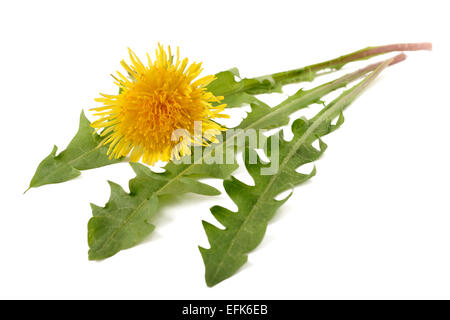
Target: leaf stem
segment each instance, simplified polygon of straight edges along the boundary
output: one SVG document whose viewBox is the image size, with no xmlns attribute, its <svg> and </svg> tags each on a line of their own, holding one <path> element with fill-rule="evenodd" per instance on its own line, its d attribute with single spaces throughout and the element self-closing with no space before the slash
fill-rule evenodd
<svg viewBox="0 0 450 320">
<path fill-rule="evenodd" d="M 312 81 L 315 77 L 323 74 L 317 74 L 318 71 L 329 69 L 334 70 L 338 70 L 348 63 L 368 59 L 373 57 L 391 52 L 409 51 L 428 50 L 432 50 L 432 43 L 400 43 L 398 44 L 385 45 L 383 46 L 369 47 L 344 55 L 334 59 L 300 68 L 254 78 L 256 80 L 273 79 L 273 81 L 283 85 L 305 81 Z M 250 83 L 245 87 L 241 88 L 241 91 L 245 91 L 254 94 L 263 93 L 258 91 L 257 87 L 254 91 L 255 84 Z"/>
<path fill-rule="evenodd" d="M 343 87 L 360 78 L 369 72 L 373 71 L 386 61 L 381 61 L 383 62 L 375 63 L 331 81 L 315 88 L 308 90 L 306 94 L 300 97 L 300 99 L 293 96 L 289 98 L 273 108 L 272 112 L 261 118 L 256 121 L 253 126 L 254 127 L 259 123 L 264 122 L 268 118 L 275 117 L 276 114 L 283 113 L 290 114 L 300 109 L 304 105 L 311 103 L 316 100 L 333 91 Z M 390 66 L 400 62 L 406 59 L 406 55 L 402 53 L 392 58 L 390 63 L 387 64 Z M 299 102 L 302 101 L 302 102 L 299 108 Z"/>
</svg>

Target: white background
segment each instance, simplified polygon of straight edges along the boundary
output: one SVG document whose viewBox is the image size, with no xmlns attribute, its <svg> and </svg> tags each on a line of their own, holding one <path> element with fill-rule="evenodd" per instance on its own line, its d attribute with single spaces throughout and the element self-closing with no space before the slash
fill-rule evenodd
<svg viewBox="0 0 450 320">
<path fill-rule="evenodd" d="M 449 191 L 450 177 L 448 77 L 448 32 L 450 28 L 444 1 L 266 1 L 4 1 L 0 10 L 1 163 L 0 204 L 0 298 L 132 298 L 155 299 L 178 298 L 190 299 L 243 298 L 299 299 L 334 298 L 450 298 L 450 214 Z M 153 51 L 159 40 L 164 45 L 180 46 L 182 55 L 204 63 L 205 75 L 238 66 L 242 75 L 249 77 L 290 69 L 325 60 L 368 46 L 404 42 L 433 41 L 433 52 L 409 52 L 407 61 L 389 69 L 346 111 L 346 121 L 342 128 L 325 139 L 330 147 L 317 163 L 318 174 L 308 183 L 298 188 L 270 225 L 263 243 L 249 255 L 249 262 L 238 274 L 213 288 L 207 288 L 203 279 L 204 267 L 196 245 L 208 246 L 200 220 L 214 221 L 208 208 L 217 204 L 235 208 L 224 194 L 214 198 L 188 194 L 161 209 L 154 234 L 144 243 L 102 262 L 89 262 L 87 258 L 87 222 L 91 215 L 89 201 L 102 206 L 109 197 L 108 178 L 127 188 L 127 181 L 134 176 L 127 163 L 84 172 L 81 178 L 63 184 L 44 186 L 22 195 L 39 162 L 57 145 L 62 151 L 76 131 L 80 110 L 93 107 L 99 92 L 116 92 L 110 74 L 120 69 L 119 61 L 127 56 L 127 47 L 134 49 L 138 55 Z M 261 98 L 273 105 L 288 95 L 284 94 Z M 236 176 L 249 181 L 244 171 Z M 294 92 L 298 87 L 285 89 L 288 94 Z M 221 182 L 212 180 L 214 186 L 221 188 Z"/>
</svg>

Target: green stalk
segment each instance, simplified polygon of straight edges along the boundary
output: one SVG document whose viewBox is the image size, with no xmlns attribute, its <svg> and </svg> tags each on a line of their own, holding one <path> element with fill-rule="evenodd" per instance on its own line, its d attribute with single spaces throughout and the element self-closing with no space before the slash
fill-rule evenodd
<svg viewBox="0 0 450 320">
<path fill-rule="evenodd" d="M 338 70 L 348 63 L 369 59 L 376 56 L 392 52 L 409 51 L 428 50 L 432 49 L 432 43 L 401 43 L 381 46 L 369 47 L 326 61 L 296 69 L 286 71 L 253 78 L 246 78 L 227 86 L 222 86 L 215 88 L 212 85 L 212 91 L 217 95 L 228 96 L 242 93 L 253 94 L 260 94 L 278 91 L 283 85 L 313 80 L 318 76 L 328 73 L 326 72 L 318 73 L 325 70 L 331 71 Z"/>
<path fill-rule="evenodd" d="M 272 75 L 273 79 L 283 85 L 303 81 L 309 81 L 310 75 L 312 72 L 313 74 L 325 69 L 338 70 L 348 63 L 363 60 L 369 59 L 373 57 L 391 52 L 405 51 L 432 50 L 432 43 L 404 43 L 402 44 L 395 44 L 372 47 L 368 47 L 334 59 L 316 64 L 305 67 L 300 69 L 296 69 L 284 72 L 276 73 Z"/>
</svg>

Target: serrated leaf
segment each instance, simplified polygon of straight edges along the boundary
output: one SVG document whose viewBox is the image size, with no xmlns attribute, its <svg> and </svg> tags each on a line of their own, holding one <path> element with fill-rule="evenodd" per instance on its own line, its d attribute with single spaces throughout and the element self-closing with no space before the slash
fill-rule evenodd
<svg viewBox="0 0 450 320">
<path fill-rule="evenodd" d="M 122 160 L 110 160 L 107 155 L 107 147 L 99 145 L 102 140 L 99 135 L 95 133 L 88 120 L 82 111 L 81 113 L 79 123 L 79 128 L 77 133 L 64 151 L 56 155 L 57 147 L 54 146 L 52 152 L 39 165 L 30 183 L 29 188 L 38 187 L 43 185 L 64 182 L 74 178 L 80 175 L 80 170 L 86 170 L 100 167 L 120 162 Z"/>
<path fill-rule="evenodd" d="M 130 193 L 125 192 L 118 184 L 110 182 L 111 194 L 109 201 L 103 208 L 95 205 L 91 205 L 93 215 L 88 224 L 89 260 L 99 260 L 107 258 L 122 250 L 129 248 L 139 243 L 155 229 L 152 221 L 158 208 L 158 197 L 167 194 L 181 194 L 190 192 L 209 196 L 221 194 L 216 188 L 191 178 L 189 173 L 183 173 L 186 169 L 186 165 L 166 166 L 164 173 L 156 173 L 146 166 L 138 163 L 129 163 L 137 176 L 129 182 Z M 230 175 L 223 168 L 220 172 L 216 170 L 213 175 L 223 178 Z M 202 171 L 198 168 L 193 168 L 192 172 L 201 175 Z M 236 168 L 230 166 L 231 171 Z"/>
<path fill-rule="evenodd" d="M 290 114 L 320 100 L 325 95 L 359 78 L 368 72 L 373 70 L 379 65 L 377 64 L 349 74 L 311 90 L 299 91 L 274 108 L 269 107 L 257 99 L 251 105 L 252 110 L 237 129 L 241 128 L 228 137 L 225 133 L 221 142 L 202 149 L 201 157 L 195 158 L 195 151 L 191 157 L 191 163 L 185 164 L 176 164 L 172 162 L 167 164 L 163 173 L 155 173 L 145 166 L 133 163 L 131 165 L 137 176 L 129 181 L 130 193 L 122 196 L 130 199 L 126 200 L 128 216 L 133 216 L 136 209 L 150 206 L 149 198 L 165 195 L 177 195 L 189 192 L 206 195 L 214 195 L 219 193 L 216 189 L 198 181 L 198 177 L 207 177 L 223 179 L 227 178 L 237 167 L 237 163 L 225 164 L 208 164 L 204 162 L 215 151 L 228 148 L 230 143 L 245 134 L 245 129 L 266 129 L 288 124 Z M 96 246 L 90 246 L 90 259 L 103 259 L 113 255 L 126 246 L 114 245 L 116 246 L 103 245 L 102 254 L 96 254 Z M 100 228 L 97 224 L 95 229 L 88 228 L 88 236 L 91 244 L 102 239 L 110 239 L 104 234 L 116 232 L 110 228 Z M 116 203 L 116 198 L 112 197 L 105 207 L 111 217 L 123 215 L 120 203 Z M 321 130 L 331 130 L 333 126 L 318 128 Z M 127 228 L 127 232 L 133 232 L 132 228 Z M 99 210 L 97 206 L 93 206 L 93 210 Z M 108 252 L 105 248 L 111 248 Z"/>
<path fill-rule="evenodd" d="M 92 206 L 93 216 L 90 220 L 88 226 L 90 231 L 88 239 L 89 248 L 89 260 L 97 260 L 109 257 L 111 252 L 117 252 L 134 246 L 140 242 L 153 231 L 154 227 L 151 221 L 157 209 L 158 201 L 157 196 L 148 198 L 148 205 L 139 205 L 142 201 L 139 196 L 131 197 L 117 184 L 110 182 L 111 194 L 108 204 L 103 208 Z M 114 211 L 114 215 L 110 214 Z"/>
<path fill-rule="evenodd" d="M 270 167 L 271 163 L 264 163 L 260 160 L 255 164 L 250 164 L 248 155 L 244 160 L 247 170 L 255 182 L 253 186 L 245 184 L 235 178 L 224 181 L 224 189 L 239 209 L 236 213 L 219 206 L 211 207 L 211 213 L 226 229 L 220 229 L 204 220 L 203 224 L 210 244 L 210 249 L 199 247 L 205 266 L 205 279 L 208 286 L 213 286 L 230 277 L 240 269 L 247 261 L 248 253 L 257 247 L 262 240 L 269 222 L 278 209 L 289 197 L 279 200 L 274 199 L 279 194 L 296 186 L 311 178 L 315 173 L 315 169 L 309 174 L 301 174 L 296 171 L 304 164 L 317 160 L 327 148 L 320 138 L 336 129 L 344 122 L 342 112 L 378 75 L 391 61 L 386 61 L 356 86 L 342 94 L 321 112 L 311 120 L 297 119 L 291 127 L 295 137 L 290 141 L 286 141 L 282 136 L 279 140 L 279 168 L 273 175 L 261 175 L 262 170 Z M 270 147 L 273 139 L 278 140 L 278 134 L 269 138 L 267 142 L 268 157 L 271 157 L 273 151 Z M 315 149 L 311 143 L 319 139 L 319 150 Z M 339 116 L 337 123 L 333 125 L 332 120 Z M 255 151 L 247 150 L 247 154 Z"/>
</svg>

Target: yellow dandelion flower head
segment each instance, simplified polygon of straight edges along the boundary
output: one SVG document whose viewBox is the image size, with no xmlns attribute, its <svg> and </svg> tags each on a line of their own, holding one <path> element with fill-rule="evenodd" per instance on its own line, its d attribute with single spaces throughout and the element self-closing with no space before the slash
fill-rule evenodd
<svg viewBox="0 0 450 320">
<path fill-rule="evenodd" d="M 190 153 L 190 145 L 207 145 L 211 142 L 216 142 L 215 136 L 225 129 L 211 119 L 216 118 L 224 118 L 229 116 L 221 113 L 226 106 L 219 103 L 224 97 L 216 96 L 207 90 L 206 86 L 216 78 L 212 75 L 198 78 L 202 70 L 201 63 L 193 63 L 188 66 L 188 58 L 180 59 L 178 47 L 175 60 L 168 46 L 168 52 L 159 44 L 154 62 L 147 53 L 148 66 L 144 65 L 133 51 L 129 49 L 131 65 L 122 60 L 121 64 L 128 76 L 118 72 L 113 78 L 120 89 L 118 94 L 114 95 L 101 94 L 101 98 L 95 99 L 104 105 L 93 109 L 100 118 L 92 123 L 92 127 L 102 131 L 100 135 L 104 137 L 103 144 L 109 144 L 108 153 L 112 159 L 130 155 L 130 160 L 136 162 L 142 159 L 143 163 L 153 164 L 159 160 L 166 161 L 183 156 Z M 180 130 L 187 134 L 179 134 Z"/>
</svg>

